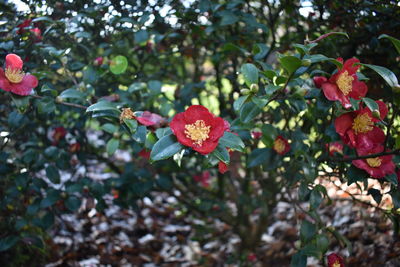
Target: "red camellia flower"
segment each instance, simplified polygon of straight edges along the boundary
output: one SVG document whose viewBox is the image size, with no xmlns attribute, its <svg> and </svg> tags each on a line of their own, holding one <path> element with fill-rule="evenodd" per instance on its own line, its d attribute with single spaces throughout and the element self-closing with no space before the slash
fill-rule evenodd
<svg viewBox="0 0 400 267">
<path fill-rule="evenodd" d="M 103 57 L 98 57 L 94 60 L 93 64 L 96 66 L 99 66 L 103 64 Z"/>
<path fill-rule="evenodd" d="M 328 263 L 328 267 L 344 267 L 344 263 L 343 258 L 338 255 L 335 253 L 331 253 L 331 254 L 327 256 Z"/>
<path fill-rule="evenodd" d="M 34 37 L 34 41 L 36 42 L 38 42 L 42 41 L 43 38 L 41 34 L 41 30 L 38 28 L 34 28 L 29 31 L 33 34 Z"/>
<path fill-rule="evenodd" d="M 228 167 L 227 164 L 222 161 L 219 161 L 218 168 L 219 172 L 222 174 L 226 173 L 228 171 Z"/>
<path fill-rule="evenodd" d="M 0 68 L 0 88 L 5 91 L 9 91 L 15 94 L 24 96 L 30 94 L 34 88 L 38 85 L 38 81 L 36 77 L 29 74 L 25 74 L 22 70 L 23 62 L 19 56 L 15 54 L 8 54 L 6 57 L 5 69 Z"/>
<path fill-rule="evenodd" d="M 322 89 L 326 98 L 332 101 L 340 101 L 343 107 L 347 109 L 351 107 L 350 97 L 358 100 L 366 95 L 368 89 L 365 83 L 358 80 L 356 73 L 360 66 L 354 66 L 355 63 L 359 63 L 359 60 L 355 58 L 352 58 L 345 61 L 342 69 L 340 69 L 328 80 L 324 77 L 314 77 L 314 81 L 317 87 Z M 336 59 L 343 63 L 343 59 L 341 58 Z"/>
<path fill-rule="evenodd" d="M 255 253 L 250 253 L 249 255 L 248 253 L 247 260 L 251 262 L 255 262 L 257 259 L 257 257 Z"/>
<path fill-rule="evenodd" d="M 335 122 L 335 126 L 336 132 L 340 135 L 343 142 L 353 148 L 358 147 L 363 147 L 367 149 L 377 144 L 382 143 L 385 139 L 385 133 L 378 127 L 374 124 L 384 118 L 387 114 L 388 110 L 385 104 L 381 101 L 376 101 L 379 107 L 380 119 L 373 116 L 373 115 L 370 109 L 366 107 L 362 107 L 358 110 L 353 112 L 346 113 L 336 118 Z"/>
<path fill-rule="evenodd" d="M 333 142 L 329 144 L 326 144 L 326 149 L 329 150 L 329 155 L 332 156 L 333 156 L 335 152 L 336 153 L 343 154 L 343 145 L 341 142 L 335 141 L 337 142 Z"/>
<path fill-rule="evenodd" d="M 25 20 L 20 24 L 16 26 L 19 28 L 17 32 L 17 34 L 21 35 L 22 34 L 26 31 L 25 30 L 24 28 L 29 27 L 31 25 L 32 19 L 27 19 Z"/>
<path fill-rule="evenodd" d="M 374 158 L 358 159 L 352 161 L 353 165 L 360 169 L 364 170 L 370 175 L 375 178 L 382 178 L 389 174 L 393 174 L 395 170 L 395 166 L 392 160 L 394 155 L 385 155 L 387 156 L 382 156 Z M 379 153 L 383 152 L 383 146 L 379 144 L 369 149 L 361 148 L 357 149 L 358 155 L 363 156 Z"/>
<path fill-rule="evenodd" d="M 378 156 L 380 157 L 361 159 L 351 161 L 356 167 L 365 170 L 371 177 L 378 178 L 382 178 L 389 174 L 395 173 L 395 166 L 392 160 L 394 155 L 386 155 L 384 156 Z M 360 156 L 364 156 L 372 154 L 380 153 L 384 151 L 384 147 L 379 144 L 370 149 L 360 148 L 356 150 Z"/>
<path fill-rule="evenodd" d="M 278 154 L 283 155 L 290 151 L 290 146 L 287 140 L 281 136 L 279 136 L 281 135 L 277 136 L 274 142 L 273 147 L 273 148 Z"/>
<path fill-rule="evenodd" d="M 211 153 L 218 145 L 219 138 L 221 138 L 226 130 L 227 124 L 222 118 L 214 116 L 208 109 L 200 105 L 192 105 L 184 112 L 175 115 L 170 124 L 171 129 L 174 134 L 180 143 L 191 148 L 204 155 Z"/>
<path fill-rule="evenodd" d="M 196 182 L 200 182 L 201 183 L 203 187 L 208 187 L 209 185 L 210 174 L 209 171 L 205 171 L 200 174 L 193 177 Z"/>
</svg>

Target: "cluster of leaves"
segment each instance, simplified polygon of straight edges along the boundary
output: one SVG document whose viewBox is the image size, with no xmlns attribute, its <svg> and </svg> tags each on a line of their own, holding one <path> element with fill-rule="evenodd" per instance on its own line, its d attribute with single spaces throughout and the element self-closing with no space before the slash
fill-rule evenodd
<svg viewBox="0 0 400 267">
<path fill-rule="evenodd" d="M 16 53 L 23 59 L 25 68 L 39 79 L 39 85 L 31 96 L 23 97 L 0 91 L 0 173 L 3 177 L 0 186 L 1 230 L 0 251 L 18 251 L 34 247 L 44 255 L 45 231 L 52 226 L 60 214 L 78 211 L 83 198 L 94 198 L 99 212 L 106 206 L 104 195 L 119 192 L 113 202 L 125 208 L 136 208 L 137 201 L 157 190 L 167 191 L 187 207 L 182 211 L 190 215 L 218 218 L 231 226 L 241 239 L 241 254 L 253 251 L 259 243 L 276 203 L 287 196 L 283 193 L 298 187 L 298 197 L 291 203 L 306 201 L 310 203 L 306 219 L 301 223 L 299 252 L 293 258 L 293 266 L 304 266 L 308 255 L 322 260 L 329 247 L 329 238 L 334 237 L 350 249 L 349 242 L 334 229 L 325 226 L 318 214 L 318 209 L 324 200 L 330 203 L 325 187 L 314 183 L 317 176 L 338 177 L 349 184 L 360 181 L 379 204 L 382 192 L 368 187 L 367 174 L 351 165 L 351 161 L 331 159 L 324 145 L 339 139 L 333 127 L 333 120 L 340 112 L 340 105 L 326 99 L 320 89 L 316 88 L 311 77 L 341 65 L 336 56 L 355 57 L 359 40 L 334 38 L 301 44 L 306 37 L 318 37 L 318 32 L 327 32 L 334 17 L 324 15 L 325 9 L 339 17 L 354 19 L 351 15 L 339 14 L 336 0 L 331 8 L 311 0 L 318 15 L 305 17 L 299 14 L 300 4 L 295 1 L 233 1 L 215 1 L 201 0 L 189 5 L 174 1 L 161 1 L 151 5 L 141 1 L 121 3 L 117 1 L 46 1 L 32 1 L 28 3 L 36 13 L 15 15 L 14 6 L 0 3 L 4 21 L 1 25 L 1 63 L 7 54 Z M 168 126 L 169 120 L 192 104 L 201 104 L 230 123 L 230 131 L 225 132 L 216 149 L 205 157 L 179 143 Z M 398 122 L 395 118 L 399 102 L 397 78 L 389 69 L 369 64 L 365 65 L 384 78 L 388 85 L 376 76 L 370 81 L 384 89 L 379 94 L 373 93 L 363 100 L 368 106 L 375 107 L 375 99 L 383 98 L 391 106 L 387 145 L 390 149 L 398 148 Z M 395 207 L 386 214 L 398 225 L 400 195 L 397 189 L 397 178 L 393 175 L 380 182 L 393 184 L 391 193 Z M 88 168 L 94 162 L 105 164 L 106 179 L 99 181 L 91 178 Z M 290 151 L 282 156 L 273 149 L 278 136 L 290 142 Z M 201 186 L 192 178 L 205 170 L 210 170 L 212 179 L 208 187 Z M 132 157 L 128 162 L 117 162 L 115 155 L 117 149 L 127 150 Z M 146 117 L 143 111 L 161 115 L 148 124 L 140 119 Z M 218 173 L 216 166 L 220 162 L 227 164 L 230 171 L 225 174 Z M 135 111 L 131 117 L 121 117 L 122 108 L 130 108 Z M 361 37 L 377 39 L 381 33 L 377 30 Z M 380 43 L 369 44 L 368 53 L 382 47 Z M 337 43 L 354 44 L 350 53 Z M 34 38 L 33 28 L 40 28 L 40 38 Z M 398 40 L 388 36 L 381 36 L 389 38 L 399 50 Z M 378 65 L 360 54 L 361 61 Z M 395 50 L 390 46 L 389 52 L 394 62 Z M 345 156 L 355 157 L 354 151 L 347 150 Z M 380 12 L 387 7 L 382 4 L 375 8 Z M 254 138 L 253 132 L 262 132 L 260 138 Z M 367 76 L 358 73 L 360 80 L 367 80 Z M 384 65 L 396 71 L 398 66 Z M 33 20 L 21 26 L 27 18 Z M 334 25 L 339 31 L 344 25 Z M 151 150 L 150 158 L 145 155 Z"/>
</svg>

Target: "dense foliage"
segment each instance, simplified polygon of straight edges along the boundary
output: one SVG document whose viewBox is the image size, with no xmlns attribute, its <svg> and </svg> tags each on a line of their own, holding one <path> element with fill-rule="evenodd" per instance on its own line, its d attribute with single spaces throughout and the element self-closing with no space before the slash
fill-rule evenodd
<svg viewBox="0 0 400 267">
<path fill-rule="evenodd" d="M 383 194 L 391 195 L 393 206 L 385 213 L 393 222 L 395 235 L 399 235 L 400 197 L 397 174 L 400 144 L 399 127 L 400 88 L 397 79 L 400 44 L 398 33 L 400 11 L 396 1 L 382 1 L 376 4 L 366 1 L 278 1 L 102 1 L 32 1 L 26 1 L 32 12 L 17 12 L 14 4 L 0 1 L 0 61 L 3 65 L 0 71 L 0 211 L 0 261 L 20 265 L 32 260 L 32 254 L 38 262 L 46 262 L 46 233 L 63 213 L 77 212 L 83 199 L 96 198 L 96 210 L 102 211 L 106 205 L 104 195 L 114 194 L 114 204 L 136 210 L 138 200 L 157 191 L 168 192 L 179 200 L 186 215 L 217 219 L 229 224 L 242 241 L 233 261 L 241 261 L 257 247 L 266 228 L 271 222 L 271 214 L 279 200 L 288 199 L 301 209 L 300 202 L 310 203 L 300 223 L 298 251 L 292 259 L 292 266 L 305 266 L 309 255 L 323 261 L 333 238 L 352 251 L 349 242 L 332 227 L 324 224 L 319 215 L 319 207 L 330 203 L 326 188 L 315 182 L 318 176 L 328 180 L 335 177 L 350 184 L 356 183 L 379 204 Z M 107 178 L 99 181 L 87 176 L 86 169 L 94 160 L 106 166 Z M 377 179 L 390 190 L 369 188 L 369 178 Z M 128 151 L 131 156 L 128 161 L 117 161 L 118 149 Z M 327 260 L 332 266 L 341 258 L 335 254 Z M 311 10 L 308 14 L 300 14 L 305 5 Z"/>
</svg>

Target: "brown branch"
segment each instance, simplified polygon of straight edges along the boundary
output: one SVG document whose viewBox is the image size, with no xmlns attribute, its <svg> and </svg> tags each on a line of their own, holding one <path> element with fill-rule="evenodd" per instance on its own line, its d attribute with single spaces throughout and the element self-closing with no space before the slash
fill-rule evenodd
<svg viewBox="0 0 400 267">
<path fill-rule="evenodd" d="M 388 155 L 396 155 L 400 154 L 400 149 L 395 149 L 397 150 L 388 151 L 372 154 L 359 156 L 355 156 L 340 158 L 334 157 L 324 158 L 317 160 L 320 162 L 327 161 L 346 162 L 359 159 L 365 159 L 378 157 Z"/>
<path fill-rule="evenodd" d="M 339 32 L 330 32 L 325 34 L 324 34 L 319 37 L 316 39 L 311 41 L 309 40 L 305 40 L 305 44 L 317 43 L 318 42 L 321 40 L 322 40 L 330 36 L 330 35 L 337 34 L 343 34 Z"/>
<path fill-rule="evenodd" d="M 85 109 L 86 111 L 87 107 L 82 105 L 73 103 L 65 102 L 55 99 L 55 103 L 57 103 L 63 105 L 77 108 L 84 109 Z M 31 97 L 38 99 L 43 99 L 43 96 L 35 95 L 28 95 Z"/>
</svg>

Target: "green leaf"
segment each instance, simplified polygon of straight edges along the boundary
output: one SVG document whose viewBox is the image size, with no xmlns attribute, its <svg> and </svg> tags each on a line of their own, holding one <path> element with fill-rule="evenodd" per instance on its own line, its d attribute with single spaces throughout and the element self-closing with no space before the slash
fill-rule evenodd
<svg viewBox="0 0 400 267">
<path fill-rule="evenodd" d="M 117 132 L 118 128 L 116 125 L 109 123 L 107 123 L 103 125 L 102 124 L 101 129 L 111 134 L 115 134 L 113 133 Z"/>
<path fill-rule="evenodd" d="M 362 97 L 362 100 L 371 111 L 373 111 L 378 110 L 379 112 L 379 107 L 377 103 L 372 99 L 364 97 L 363 99 Z"/>
<path fill-rule="evenodd" d="M 123 120 L 125 124 L 126 124 L 129 129 L 132 135 L 133 134 L 136 132 L 138 125 L 137 121 L 134 119 L 125 119 Z"/>
<path fill-rule="evenodd" d="M 306 267 L 307 265 L 307 256 L 305 255 L 300 251 L 293 255 L 291 260 L 290 267 Z"/>
<path fill-rule="evenodd" d="M 379 205 L 382 199 L 382 195 L 380 191 L 381 190 L 373 189 L 375 188 L 371 188 L 369 189 L 368 190 L 368 194 L 372 196 L 373 198 L 377 203 Z"/>
<path fill-rule="evenodd" d="M 254 64 L 248 63 L 241 65 L 241 73 L 243 74 L 246 84 L 249 86 L 254 83 L 255 84 L 259 83 L 258 82 L 259 75 L 259 71 L 257 67 Z"/>
<path fill-rule="evenodd" d="M 302 241 L 305 242 L 309 242 L 314 237 L 317 232 L 317 229 L 315 225 L 307 220 L 303 220 L 301 225 L 300 232 L 300 236 Z"/>
<path fill-rule="evenodd" d="M 254 119 L 257 115 L 261 113 L 262 110 L 256 105 L 253 103 L 250 102 L 243 105 L 241 110 L 240 113 L 240 119 L 243 123 L 247 123 Z"/>
<path fill-rule="evenodd" d="M 226 131 L 223 136 L 219 139 L 219 144 L 225 147 L 226 147 L 239 151 L 243 151 L 245 147 L 245 145 L 241 139 L 241 138 L 234 134 Z"/>
<path fill-rule="evenodd" d="M 235 111 L 238 112 L 241 108 L 249 96 L 250 95 L 243 95 L 245 96 L 240 96 L 236 101 L 235 99 L 233 106 Z"/>
<path fill-rule="evenodd" d="M 51 182 L 56 184 L 60 183 L 60 175 L 58 170 L 55 166 L 51 165 L 49 165 L 46 169 L 46 174 L 49 179 Z"/>
<path fill-rule="evenodd" d="M 132 93 L 133 92 L 142 90 L 146 88 L 146 84 L 144 83 L 134 82 L 136 83 L 133 83 L 129 86 L 128 91 L 128 92 Z"/>
<path fill-rule="evenodd" d="M 361 64 L 360 62 L 360 65 L 367 67 L 373 70 L 381 76 L 386 82 L 390 87 L 394 87 L 398 86 L 398 80 L 394 73 L 385 67 L 368 64 Z"/>
<path fill-rule="evenodd" d="M 139 31 L 134 33 L 134 39 L 136 43 L 143 43 L 147 41 L 149 37 L 149 35 L 147 31 L 145 30 L 139 30 Z"/>
<path fill-rule="evenodd" d="M 111 62 L 109 66 L 111 72 L 116 75 L 121 74 L 125 72 L 128 66 L 128 61 L 126 57 L 121 55 L 117 55 L 119 56 L 114 57 Z"/>
<path fill-rule="evenodd" d="M 0 239 L 0 252 L 5 251 L 9 249 L 15 245 L 18 242 L 19 238 L 18 236 L 12 235 L 4 238 Z"/>
<path fill-rule="evenodd" d="M 162 84 L 160 81 L 156 80 L 153 80 L 148 82 L 148 87 L 151 93 L 154 94 L 159 94 L 161 92 Z"/>
<path fill-rule="evenodd" d="M 81 200 L 75 196 L 69 196 L 66 200 L 65 202 L 65 206 L 72 212 L 74 212 L 79 209 L 79 208 L 81 204 Z"/>
<path fill-rule="evenodd" d="M 219 144 L 216 148 L 211 154 L 221 161 L 222 161 L 227 164 L 229 164 L 230 160 L 229 152 L 228 151 L 224 145 Z"/>
<path fill-rule="evenodd" d="M 107 142 L 106 149 L 107 153 L 110 155 L 114 154 L 117 149 L 118 149 L 119 145 L 119 140 L 114 138 L 112 138 Z"/>
<path fill-rule="evenodd" d="M 222 14 L 222 18 L 220 24 L 221 26 L 225 26 L 230 25 L 235 23 L 239 20 L 237 16 L 232 12 L 227 10 L 225 10 L 219 13 Z"/>
<path fill-rule="evenodd" d="M 386 38 L 390 40 L 393 44 L 398 52 L 399 54 L 400 52 L 400 40 L 397 39 L 388 35 L 384 34 L 381 35 L 377 38 L 379 39 Z"/>
<path fill-rule="evenodd" d="M 263 148 L 259 149 L 256 149 L 252 151 L 248 158 L 248 168 L 251 168 L 262 164 L 269 161 L 269 160 L 271 156 L 271 149 L 269 148 Z"/>
<path fill-rule="evenodd" d="M 349 169 L 347 173 L 348 185 L 352 184 L 353 183 L 358 181 L 362 181 L 368 177 L 368 174 L 364 171 L 352 165 Z"/>
<path fill-rule="evenodd" d="M 321 194 L 319 190 L 314 190 L 316 189 L 312 190 L 310 197 L 310 205 L 311 209 L 317 209 L 320 205 L 323 199 Z"/>
<path fill-rule="evenodd" d="M 284 56 L 279 59 L 279 60 L 282 66 L 289 74 L 289 75 L 293 73 L 299 68 L 302 66 L 302 61 L 298 58 L 294 56 Z"/>
<path fill-rule="evenodd" d="M 41 200 L 40 205 L 40 207 L 44 209 L 45 208 L 49 207 L 56 203 L 60 198 L 60 192 L 53 189 L 49 189 L 51 190 L 47 191 L 47 194 L 45 198 Z"/>
<path fill-rule="evenodd" d="M 385 176 L 385 179 L 391 183 L 396 187 L 398 186 L 398 179 L 396 173 L 391 173 L 393 174 L 389 174 Z"/>
<path fill-rule="evenodd" d="M 86 112 L 93 112 L 107 110 L 112 110 L 119 111 L 116 106 L 116 104 L 108 101 L 103 101 L 105 100 L 101 101 L 100 101 L 90 106 L 86 109 Z"/>
<path fill-rule="evenodd" d="M 171 127 L 168 127 L 164 128 L 160 128 L 156 130 L 156 135 L 158 139 L 160 139 L 165 136 L 168 135 L 172 134 L 172 132 L 170 128 Z"/>
<path fill-rule="evenodd" d="M 59 96 L 59 97 L 64 99 L 71 98 L 82 99 L 86 96 L 83 93 L 75 89 L 70 88 L 62 92 Z"/>
<path fill-rule="evenodd" d="M 174 135 L 170 133 L 170 135 L 165 136 L 158 140 L 154 145 L 151 152 L 150 156 L 151 160 L 156 161 L 163 160 L 173 156 L 174 155 L 180 151 L 183 147 L 176 139 Z"/>
</svg>

